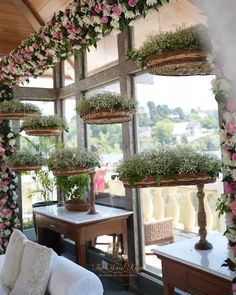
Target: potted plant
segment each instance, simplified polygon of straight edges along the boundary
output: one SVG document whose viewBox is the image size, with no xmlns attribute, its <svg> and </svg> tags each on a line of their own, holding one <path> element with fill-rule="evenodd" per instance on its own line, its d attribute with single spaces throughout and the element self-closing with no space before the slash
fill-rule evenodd
<svg viewBox="0 0 236 295">
<path fill-rule="evenodd" d="M 2 102 L 0 102 L 0 117 L 1 119 L 18 120 L 25 118 L 23 117 L 34 116 L 38 116 L 41 114 L 40 109 L 36 106 L 30 103 L 23 103 L 16 99 L 11 99 L 13 100 L 5 100 Z"/>
<path fill-rule="evenodd" d="M 16 152 L 10 157 L 5 161 L 7 166 L 8 166 L 14 171 L 21 172 L 25 172 L 33 170 L 37 170 L 40 169 L 43 164 L 43 160 L 41 156 L 41 155 L 34 154 L 29 151 L 25 151 L 18 151 Z"/>
<path fill-rule="evenodd" d="M 61 135 L 61 134 L 63 130 L 68 131 L 68 127 L 66 122 L 62 117 L 58 116 L 40 116 L 36 117 L 29 117 L 24 120 L 20 129 L 25 131 L 27 135 L 46 136 L 56 136 Z"/>
<path fill-rule="evenodd" d="M 178 28 L 173 32 L 165 32 L 158 34 L 149 36 L 148 38 L 140 48 L 129 52 L 128 57 L 133 60 L 138 62 L 142 68 L 146 66 L 148 71 L 152 74 L 177 76 L 188 75 L 197 75 L 212 74 L 211 66 L 207 59 L 207 52 L 210 52 L 209 43 L 210 43 L 207 37 L 206 28 L 201 24 L 190 27 L 182 27 Z"/>
<path fill-rule="evenodd" d="M 213 183 L 221 170 L 221 161 L 214 155 L 198 152 L 189 147 L 183 146 L 178 146 L 176 147 L 163 147 L 156 151 L 137 154 L 119 164 L 116 170 L 118 177 L 126 187 L 145 187 L 166 186 L 189 185 L 196 185 L 200 183 Z"/>
<path fill-rule="evenodd" d="M 85 123 L 94 124 L 105 124 L 120 123 L 130 121 L 134 112 L 136 108 L 136 100 L 128 98 L 112 92 L 102 92 L 104 93 L 99 93 L 88 97 L 82 100 L 79 104 L 77 109 L 80 115 L 84 120 Z"/>
<path fill-rule="evenodd" d="M 69 210 L 76 211 L 86 211 L 90 208 L 89 195 L 88 197 L 90 179 L 88 175 L 86 174 L 78 174 L 80 175 L 64 176 L 57 176 L 56 178 L 56 182 L 61 192 L 64 193 L 66 201 L 65 202 L 65 208 Z"/>
<path fill-rule="evenodd" d="M 53 172 L 55 176 L 63 176 L 74 175 L 82 173 L 95 173 L 95 167 L 99 165 L 99 160 L 97 155 L 84 149 L 79 150 L 71 148 L 59 148 L 61 149 L 56 149 L 50 154 L 48 159 L 47 164 L 49 168 Z"/>
</svg>

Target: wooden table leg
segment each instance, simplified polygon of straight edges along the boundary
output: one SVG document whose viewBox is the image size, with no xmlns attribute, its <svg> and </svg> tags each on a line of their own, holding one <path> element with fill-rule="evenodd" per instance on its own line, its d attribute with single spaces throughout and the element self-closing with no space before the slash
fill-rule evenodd
<svg viewBox="0 0 236 295">
<path fill-rule="evenodd" d="M 76 241 L 75 246 L 75 250 L 76 260 L 77 264 L 78 264 L 84 267 L 85 265 L 86 267 L 86 249 L 85 244 L 80 244 L 80 242 Z"/>
<path fill-rule="evenodd" d="M 173 287 L 169 285 L 164 284 L 164 295 L 175 295 L 174 287 Z"/>
</svg>

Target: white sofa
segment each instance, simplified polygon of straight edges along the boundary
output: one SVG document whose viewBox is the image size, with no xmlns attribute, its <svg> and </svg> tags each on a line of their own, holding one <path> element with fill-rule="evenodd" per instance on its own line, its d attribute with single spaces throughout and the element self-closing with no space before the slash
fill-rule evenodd
<svg viewBox="0 0 236 295">
<path fill-rule="evenodd" d="M 84 268 L 61 256 L 59 256 L 55 253 L 54 257 L 53 255 L 52 267 L 47 288 L 46 294 L 55 295 L 103 295 L 103 287 L 101 282 L 99 278 L 93 273 Z M 4 290 L 3 286 L 0 281 L 0 295 L 7 295 L 8 293 Z M 4 262 L 5 255 L 0 255 L 0 273 Z"/>
</svg>

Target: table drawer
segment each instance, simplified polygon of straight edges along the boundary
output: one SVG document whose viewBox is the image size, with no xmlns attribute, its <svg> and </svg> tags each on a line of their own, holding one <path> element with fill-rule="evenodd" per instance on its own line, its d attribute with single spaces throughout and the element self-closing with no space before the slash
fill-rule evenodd
<svg viewBox="0 0 236 295">
<path fill-rule="evenodd" d="M 44 220 L 43 225 L 44 227 L 57 232 L 63 234 L 67 234 L 68 230 L 68 225 L 65 223 L 64 222 L 49 218 L 45 219 Z"/>
</svg>

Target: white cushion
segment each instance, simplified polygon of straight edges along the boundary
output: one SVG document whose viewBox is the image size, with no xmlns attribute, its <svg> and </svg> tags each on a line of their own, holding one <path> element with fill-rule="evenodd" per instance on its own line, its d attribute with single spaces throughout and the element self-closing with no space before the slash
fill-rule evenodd
<svg viewBox="0 0 236 295">
<path fill-rule="evenodd" d="M 54 256 L 52 268 L 47 290 L 52 295 L 103 295 L 103 287 L 101 282 L 99 278 L 93 273 L 82 267 L 63 257 L 59 256 Z"/>
<path fill-rule="evenodd" d="M 26 243 L 27 239 L 22 232 L 16 229 L 15 228 L 13 232 L 11 235 L 8 246 L 6 250 L 6 253 L 0 276 L 1 283 L 10 290 L 12 289 L 20 273 L 21 269 L 21 265 L 24 248 Z"/>
<path fill-rule="evenodd" d="M 44 295 L 46 290 L 47 285 L 51 269 L 52 260 L 53 256 L 53 250 L 44 246 L 28 241 L 25 246 L 22 260 L 21 271 L 19 276 L 12 290 L 9 294 L 12 295 Z"/>
<path fill-rule="evenodd" d="M 8 294 L 8 290 L 0 281 L 0 294 L 3 295 L 8 295 L 9 293 Z"/>
</svg>

